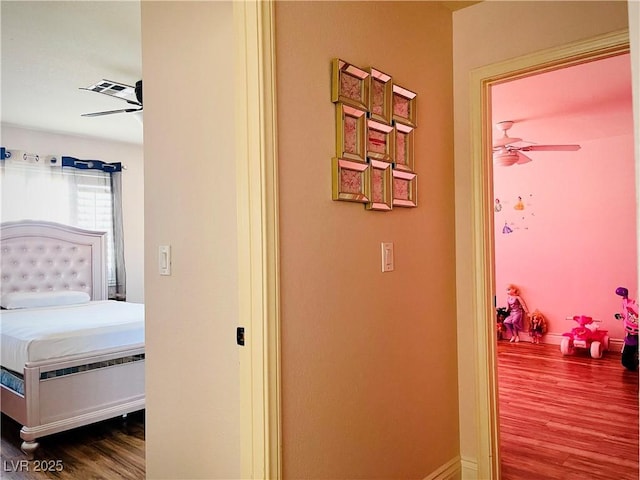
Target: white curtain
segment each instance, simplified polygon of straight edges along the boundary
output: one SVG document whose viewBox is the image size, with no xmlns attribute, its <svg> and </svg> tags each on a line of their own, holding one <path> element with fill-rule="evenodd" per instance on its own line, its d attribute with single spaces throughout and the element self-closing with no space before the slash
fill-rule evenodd
<svg viewBox="0 0 640 480">
<path fill-rule="evenodd" d="M 0 186 L 1 194 L 0 215 L 3 222 L 27 219 L 51 221 L 87 229 L 107 232 L 107 253 L 109 298 L 125 299 L 126 293 L 122 228 L 121 181 L 119 164 L 107 164 L 95 161 L 83 161 L 54 155 L 43 157 L 12 149 L 6 159 L 0 162 Z"/>
</svg>

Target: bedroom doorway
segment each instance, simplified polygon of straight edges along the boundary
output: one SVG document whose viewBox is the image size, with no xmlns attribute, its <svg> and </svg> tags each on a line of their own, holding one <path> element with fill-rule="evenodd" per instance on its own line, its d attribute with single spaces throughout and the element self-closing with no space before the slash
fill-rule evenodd
<svg viewBox="0 0 640 480">
<path fill-rule="evenodd" d="M 547 463 L 549 476 L 568 473 L 557 458 L 565 454 L 573 465 L 583 460 L 579 452 L 567 453 L 561 440 L 574 425 L 554 409 L 579 411 L 582 399 L 587 405 L 599 385 L 588 384 L 587 375 L 602 374 L 604 362 L 616 371 L 620 361 L 606 353 L 601 361 L 592 360 L 579 348 L 574 359 L 562 358 L 559 345 L 563 334 L 574 326 L 567 318 L 577 314 L 589 314 L 610 334 L 612 351 L 618 352 L 624 334 L 621 323 L 612 319 L 611 308 L 618 305 L 614 292 L 618 284 L 627 286 L 634 297 L 637 291 L 636 224 L 624 218 L 635 215 L 635 199 L 630 54 L 616 55 L 495 84 L 491 88 L 492 144 L 508 142 L 508 146 L 494 154 L 492 178 L 494 229 L 493 233 L 494 257 L 493 267 L 497 307 L 506 307 L 506 284 L 513 283 L 518 286 L 530 312 L 538 310 L 545 316 L 547 329 L 540 346 L 533 345 L 526 322 L 518 337 L 520 344 L 509 343 L 509 332 L 500 332 L 497 349 L 499 423 L 502 475 L 507 479 L 518 478 L 524 454 L 516 453 L 528 443 L 543 437 L 553 452 L 542 449 L 530 464 Z M 564 394 L 542 378 L 560 378 L 571 367 L 585 375 L 585 381 Z M 592 440 L 603 444 L 605 428 L 597 430 L 602 436 L 587 433 L 596 424 L 590 422 L 574 432 L 577 439 L 583 433 L 585 445 Z M 621 403 L 614 392 L 632 388 L 622 374 L 619 382 L 607 389 L 614 403 Z M 527 411 L 510 406 L 519 399 L 534 400 Z M 614 470 L 615 466 L 606 460 L 591 459 L 594 466 Z M 625 478 L 630 465 L 620 466 L 619 478 Z M 622 431 L 617 427 L 607 438 L 615 438 Z M 541 144 L 549 146 L 544 152 L 534 150 Z M 628 441 L 637 445 L 637 436 L 629 435 Z M 534 364 L 540 375 L 529 374 Z M 617 206 L 613 208 L 600 208 L 602 204 Z M 620 457 L 624 456 L 622 447 L 617 449 Z M 565 400 L 574 405 L 561 407 Z M 564 384 L 571 382 L 570 378 L 559 381 Z"/>
<path fill-rule="evenodd" d="M 500 83 L 540 73 L 629 52 L 629 31 L 622 31 L 516 58 L 500 63 L 486 66 L 473 71 L 470 78 L 472 111 L 471 128 L 472 145 L 476 146 L 471 153 L 475 174 L 472 181 L 473 215 L 474 223 L 483 233 L 473 239 L 473 264 L 478 266 L 473 273 L 473 300 L 478 312 L 474 319 L 476 335 L 475 340 L 477 367 L 476 375 L 477 395 L 477 412 L 484 412 L 478 416 L 478 474 L 486 474 L 492 478 L 500 478 L 499 419 L 497 380 L 497 357 L 495 336 L 494 301 L 496 293 L 494 263 L 494 220 L 492 215 L 494 202 L 493 185 L 491 131 L 493 122 L 491 116 L 491 86 Z"/>
</svg>

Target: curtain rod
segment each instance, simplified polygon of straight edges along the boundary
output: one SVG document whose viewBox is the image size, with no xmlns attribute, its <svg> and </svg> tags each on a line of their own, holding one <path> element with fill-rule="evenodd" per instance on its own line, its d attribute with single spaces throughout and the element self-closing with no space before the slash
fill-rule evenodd
<svg viewBox="0 0 640 480">
<path fill-rule="evenodd" d="M 98 160 L 88 160 L 78 159 L 74 157 L 64 156 L 58 157 L 54 155 L 49 155 L 42 157 L 38 154 L 31 153 L 17 150 L 13 151 L 22 153 L 22 160 L 29 163 L 53 166 L 57 166 L 70 167 L 82 169 L 95 169 L 107 172 L 115 172 L 128 169 L 120 162 L 114 162 L 110 163 Z M 13 156 L 12 150 L 7 149 L 4 147 L 0 147 L 0 160 L 11 159 Z"/>
</svg>

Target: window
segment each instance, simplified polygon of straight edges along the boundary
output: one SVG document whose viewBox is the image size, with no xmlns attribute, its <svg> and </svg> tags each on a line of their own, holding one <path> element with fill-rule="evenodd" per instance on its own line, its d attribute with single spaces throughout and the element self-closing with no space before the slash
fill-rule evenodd
<svg viewBox="0 0 640 480">
<path fill-rule="evenodd" d="M 107 262 L 109 298 L 125 297 L 123 240 L 116 232 L 122 232 L 120 173 L 120 164 L 107 164 L 96 161 L 85 162 L 63 156 L 62 168 L 59 161 L 55 166 L 42 165 L 38 157 L 12 152 L 11 159 L 0 162 L 1 210 L 2 221 L 13 221 L 26 219 L 51 221 L 87 229 L 107 232 Z M 112 170 L 117 167 L 117 172 L 111 173 L 103 170 Z"/>
<path fill-rule="evenodd" d="M 72 224 L 76 226 L 90 230 L 103 231 L 107 232 L 107 251 L 108 285 L 112 288 L 116 283 L 116 278 L 114 254 L 114 240 L 113 209 L 112 194 L 110 184 L 96 185 L 88 185 L 79 183 L 75 192 L 77 198 L 71 209 Z"/>
</svg>

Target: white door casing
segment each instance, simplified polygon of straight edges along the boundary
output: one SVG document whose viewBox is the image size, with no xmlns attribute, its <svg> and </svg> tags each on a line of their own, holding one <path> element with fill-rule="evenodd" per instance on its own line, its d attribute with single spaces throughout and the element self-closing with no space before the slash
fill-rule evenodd
<svg viewBox="0 0 640 480">
<path fill-rule="evenodd" d="M 240 346 L 241 430 L 241 472 L 244 479 L 281 479 L 279 286 L 278 259 L 278 198 L 276 152 L 275 44 L 274 31 L 273 2 L 269 0 L 234 2 L 234 16 L 236 44 L 236 58 L 235 75 L 237 89 L 236 108 L 237 183 L 239 275 L 239 316 L 241 325 L 245 330 L 245 346 Z"/>
</svg>

